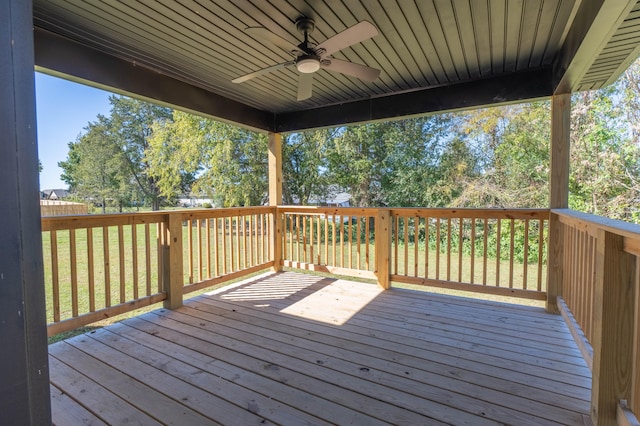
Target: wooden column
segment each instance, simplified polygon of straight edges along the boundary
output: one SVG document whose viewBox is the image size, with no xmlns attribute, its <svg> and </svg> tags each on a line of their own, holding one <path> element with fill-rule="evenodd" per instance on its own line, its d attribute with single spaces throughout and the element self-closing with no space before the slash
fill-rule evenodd
<svg viewBox="0 0 640 426">
<path fill-rule="evenodd" d="M 269 133 L 268 137 L 269 153 L 269 205 L 274 207 L 271 224 L 272 234 L 270 239 L 271 251 L 274 260 L 273 271 L 277 272 L 282 270 L 282 221 L 276 207 L 282 204 L 282 137 L 280 133 Z"/>
<path fill-rule="evenodd" d="M 634 256 L 624 251 L 624 237 L 601 229 L 598 234 L 596 258 L 596 275 L 593 320 L 593 354 L 591 417 L 594 425 L 616 425 L 616 408 L 620 400 L 629 400 L 632 377 L 632 362 L 634 333 L 635 275 L 636 260 Z"/>
<path fill-rule="evenodd" d="M 268 166 L 269 164 L 269 206 L 277 206 L 282 204 L 282 137 L 280 133 L 269 133 L 268 137 L 269 153 Z"/>
<path fill-rule="evenodd" d="M 0 147 L 0 190 L 3 200 L 0 204 L 0 216 L 2 220 L 2 231 L 0 235 L 0 340 L 2 344 L 0 351 L 0 421 L 4 424 L 37 425 L 51 424 L 44 281 L 41 232 L 41 220 L 39 206 L 38 159 L 36 131 L 32 21 L 32 9 L 30 0 L 8 0 L 0 2 Z"/>
<path fill-rule="evenodd" d="M 165 247 L 163 248 L 164 282 L 164 288 L 167 293 L 167 298 L 164 302 L 164 307 L 168 309 L 175 309 L 183 305 L 183 288 L 184 284 L 183 265 L 183 250 L 182 219 L 180 214 L 174 213 L 169 215 L 165 238 Z"/>
<path fill-rule="evenodd" d="M 551 149 L 550 182 L 550 200 L 549 205 L 550 209 L 568 208 L 570 133 L 571 94 L 561 94 L 552 96 L 551 123 Z M 555 215 L 551 214 L 549 222 L 548 263 L 547 297 L 546 310 L 553 313 L 559 313 L 557 302 L 557 297 L 561 295 L 563 275 L 563 238 L 561 225 Z"/>
<path fill-rule="evenodd" d="M 375 221 L 375 272 L 378 284 L 382 288 L 387 290 L 390 286 L 390 268 L 391 236 L 391 224 L 390 211 L 387 209 L 379 209 Z"/>
</svg>

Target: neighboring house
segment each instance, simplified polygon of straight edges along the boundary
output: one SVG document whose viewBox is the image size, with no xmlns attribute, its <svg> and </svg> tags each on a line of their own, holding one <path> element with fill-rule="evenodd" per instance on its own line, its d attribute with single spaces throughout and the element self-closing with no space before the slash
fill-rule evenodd
<svg viewBox="0 0 640 426">
<path fill-rule="evenodd" d="M 178 199 L 178 205 L 182 207 L 202 207 L 205 205 L 210 206 L 214 206 L 214 202 L 213 199 L 200 196 L 193 195 L 189 195 L 183 194 Z"/>
<path fill-rule="evenodd" d="M 350 207 L 351 195 L 346 192 L 334 192 L 330 191 L 326 194 L 322 195 L 312 195 L 309 199 L 308 205 L 328 206 L 333 207 Z"/>
<path fill-rule="evenodd" d="M 42 191 L 41 192 L 41 199 L 50 200 L 59 200 L 69 196 L 70 192 L 68 190 L 64 189 L 47 189 Z"/>
</svg>

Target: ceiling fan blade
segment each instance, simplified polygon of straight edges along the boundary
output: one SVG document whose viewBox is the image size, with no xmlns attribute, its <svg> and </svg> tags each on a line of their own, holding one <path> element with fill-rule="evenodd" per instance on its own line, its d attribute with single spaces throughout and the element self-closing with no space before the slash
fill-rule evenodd
<svg viewBox="0 0 640 426">
<path fill-rule="evenodd" d="M 236 78 L 231 81 L 234 83 L 240 83 L 244 82 L 261 75 L 283 68 L 287 66 L 294 65 L 296 61 L 290 61 L 278 64 L 258 70 L 240 77 Z"/>
<path fill-rule="evenodd" d="M 244 30 L 252 35 L 255 39 L 264 39 L 272 44 L 281 48 L 292 54 L 307 54 L 296 45 L 279 36 L 275 34 L 263 27 L 248 27 Z"/>
<path fill-rule="evenodd" d="M 322 49 L 325 52 L 320 56 L 326 56 L 345 48 L 373 37 L 378 34 L 377 28 L 372 24 L 367 21 L 363 21 L 333 36 L 321 43 L 316 48 L 316 50 Z"/>
<path fill-rule="evenodd" d="M 297 98 L 298 101 L 302 101 L 311 98 L 312 94 L 312 90 L 313 74 L 300 73 L 298 85 L 298 89 Z"/>
<path fill-rule="evenodd" d="M 341 73 L 358 78 L 365 81 L 375 81 L 379 76 L 380 70 L 352 62 L 331 58 L 327 58 L 321 62 L 321 67 L 327 70 Z"/>
</svg>

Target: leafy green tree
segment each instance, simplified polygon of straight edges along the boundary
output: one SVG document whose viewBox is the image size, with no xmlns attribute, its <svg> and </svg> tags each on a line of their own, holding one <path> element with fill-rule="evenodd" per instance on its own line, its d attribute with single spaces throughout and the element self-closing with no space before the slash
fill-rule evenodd
<svg viewBox="0 0 640 426">
<path fill-rule="evenodd" d="M 174 110 L 172 122 L 156 123 L 146 154 L 150 168 L 149 175 L 155 180 L 158 190 L 165 195 L 188 183 L 192 183 L 192 191 L 210 196 L 220 205 L 227 207 L 249 205 L 260 205 L 265 202 L 268 187 L 267 166 L 267 136 L 228 124 Z"/>
<path fill-rule="evenodd" d="M 288 135 L 283 140 L 283 200 L 285 204 L 293 204 L 297 202 L 303 205 L 307 205 L 312 195 L 321 196 L 326 194 L 330 188 L 326 173 L 328 165 L 326 157 L 326 151 L 328 145 L 337 132 L 337 129 L 324 129 L 322 130 L 310 131 Z"/>
<path fill-rule="evenodd" d="M 149 146 L 149 139 L 153 133 L 153 124 L 165 122 L 172 119 L 172 111 L 168 108 L 130 98 L 115 96 L 111 96 L 109 100 L 112 106 L 109 122 L 109 131 L 113 134 L 113 139 L 123 154 L 132 180 L 151 205 L 153 210 L 158 210 L 162 201 L 160 189 L 156 178 L 149 171 L 149 166 L 145 154 Z"/>
<path fill-rule="evenodd" d="M 68 144 L 70 150 L 66 161 L 57 163 L 63 169 L 62 180 L 66 182 L 72 191 L 82 198 L 92 200 L 101 205 L 104 214 L 107 202 L 114 202 L 121 207 L 130 193 L 129 180 L 124 156 L 112 138 L 107 118 L 99 116 L 97 122 L 91 123 L 85 128 L 85 133 L 79 136 L 76 141 Z"/>
<path fill-rule="evenodd" d="M 383 189 L 383 181 L 388 174 L 387 156 L 392 146 L 386 134 L 394 123 L 386 122 L 340 128 L 336 134 L 327 150 L 327 155 L 329 167 L 329 175 L 332 181 L 340 187 L 345 189 L 351 194 L 354 205 L 364 207 L 381 206 L 387 203 Z"/>
<path fill-rule="evenodd" d="M 640 153 L 637 142 L 633 140 L 630 123 L 625 120 L 625 105 L 619 102 L 621 98 L 618 86 L 612 86 L 598 91 L 584 92 L 573 95 L 571 141 L 570 208 L 614 218 L 631 219 L 626 215 L 630 209 L 637 212 L 640 170 L 639 165 Z"/>
<path fill-rule="evenodd" d="M 549 130 L 550 111 L 548 102 L 534 102 L 534 103 L 486 109 L 465 113 L 459 137 L 464 139 L 467 148 L 464 154 L 453 155 L 453 159 L 463 155 L 476 162 L 477 174 L 466 182 L 462 191 L 452 204 L 461 207 L 546 207 L 548 203 L 549 145 L 550 136 Z"/>
</svg>

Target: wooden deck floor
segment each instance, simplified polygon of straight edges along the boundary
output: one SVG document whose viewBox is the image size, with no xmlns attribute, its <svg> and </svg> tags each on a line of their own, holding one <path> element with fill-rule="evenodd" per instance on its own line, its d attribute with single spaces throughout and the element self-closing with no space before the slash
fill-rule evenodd
<svg viewBox="0 0 640 426">
<path fill-rule="evenodd" d="M 497 424 L 532 425 L 559 424 L 582 425 L 589 412 L 590 374 L 561 317 L 545 314 L 541 309 L 472 300 L 399 289 L 380 292 L 376 286 L 288 272 L 262 277 L 251 282 L 189 300 L 177 311 L 159 310 L 49 346 L 53 415 L 55 424 L 169 424 L 184 425 L 345 424 L 472 425 Z"/>
</svg>

